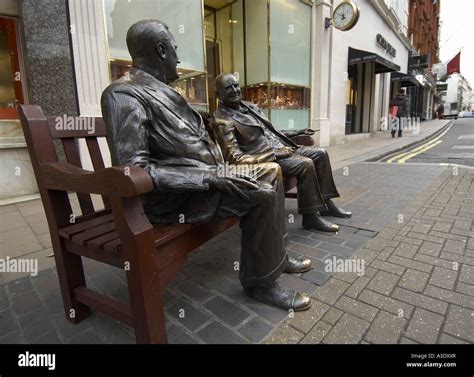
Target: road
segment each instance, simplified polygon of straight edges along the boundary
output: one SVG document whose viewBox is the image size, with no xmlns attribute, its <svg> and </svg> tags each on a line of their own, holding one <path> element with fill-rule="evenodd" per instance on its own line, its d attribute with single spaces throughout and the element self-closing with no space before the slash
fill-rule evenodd
<svg viewBox="0 0 474 377">
<path fill-rule="evenodd" d="M 453 123 L 449 128 L 430 140 L 426 140 L 421 144 L 393 155 L 384 158 L 383 161 L 393 163 L 434 163 L 432 164 L 447 163 L 474 167 L 474 118 L 460 118 Z"/>
</svg>

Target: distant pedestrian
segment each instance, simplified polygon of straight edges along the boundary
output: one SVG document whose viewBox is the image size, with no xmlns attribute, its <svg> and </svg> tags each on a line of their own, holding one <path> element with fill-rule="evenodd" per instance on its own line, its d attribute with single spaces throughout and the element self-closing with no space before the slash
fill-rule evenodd
<svg viewBox="0 0 474 377">
<path fill-rule="evenodd" d="M 405 92 L 405 89 L 401 88 L 392 103 L 392 106 L 396 106 L 398 109 L 396 115 L 396 117 L 392 123 L 392 127 L 391 132 L 393 138 L 398 130 L 398 137 L 402 137 L 402 129 L 410 114 L 410 101 L 408 96 Z"/>
<path fill-rule="evenodd" d="M 440 103 L 437 108 L 437 111 L 438 119 L 443 119 L 444 117 L 444 104 L 442 103 Z"/>
</svg>

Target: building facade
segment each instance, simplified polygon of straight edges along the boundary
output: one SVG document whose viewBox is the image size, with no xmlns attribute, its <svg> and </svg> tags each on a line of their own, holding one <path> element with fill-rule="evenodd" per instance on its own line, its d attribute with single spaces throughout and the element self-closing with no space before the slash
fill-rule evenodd
<svg viewBox="0 0 474 377">
<path fill-rule="evenodd" d="M 386 129 L 390 102 L 400 86 L 424 86 L 426 68 L 419 71 L 410 70 L 410 59 L 432 51 L 437 45 L 424 43 L 417 28 L 411 0 L 353 0 L 360 7 L 360 19 L 353 29 L 344 32 L 327 25 L 327 20 L 341 0 L 47 0 L 3 0 L 0 6 L 0 53 L 15 57 L 7 68 L 11 76 L 0 92 L 0 122 L 13 112 L 19 103 L 39 104 L 47 115 L 101 116 L 100 97 L 103 90 L 112 81 L 127 73 L 131 64 L 125 40 L 126 30 L 137 20 L 155 18 L 167 23 L 178 45 L 180 79 L 173 84 L 195 109 L 213 112 L 217 105 L 213 79 L 220 73 L 231 72 L 238 76 L 244 99 L 258 104 L 279 129 L 300 129 L 310 127 L 318 131 L 315 135 L 316 144 L 323 147 L 346 142 L 355 137 L 365 137 Z M 22 195 L 35 190 L 34 177 L 25 173 L 24 187 L 29 187 Z M 2 125 L 1 133 L 15 129 L 21 139 L 21 129 L 16 119 L 8 126 Z M 26 144 L 21 140 L 14 151 L 27 161 Z M 85 143 L 81 142 L 84 167 L 91 167 Z M 7 24 L 14 25 L 7 37 L 1 38 Z M 1 174 L 11 174 L 13 166 L 3 168 Z M 102 140 L 104 155 L 108 155 L 106 141 Z M 430 100 L 422 98 L 423 104 L 428 110 Z M 432 53 L 429 65 L 438 58 Z M 4 161 L 19 160 L 12 155 Z M 437 7 L 430 15 L 437 17 Z M 412 43 L 418 46 L 415 53 Z"/>
</svg>

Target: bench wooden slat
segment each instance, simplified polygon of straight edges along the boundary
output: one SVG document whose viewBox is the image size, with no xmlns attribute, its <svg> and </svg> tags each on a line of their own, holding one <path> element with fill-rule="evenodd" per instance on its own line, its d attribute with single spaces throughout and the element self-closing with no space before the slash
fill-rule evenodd
<svg viewBox="0 0 474 377">
<path fill-rule="evenodd" d="M 81 161 L 76 143 L 76 140 L 72 138 L 62 139 L 64 149 L 68 162 L 78 167 L 82 167 Z M 94 212 L 94 208 L 92 200 L 90 194 L 81 193 L 77 193 L 78 200 L 83 214 L 88 214 Z"/>
<path fill-rule="evenodd" d="M 119 236 L 115 229 L 114 231 L 108 233 L 100 236 L 96 238 L 90 240 L 86 242 L 88 246 L 89 245 L 94 247 L 103 248 L 103 245 L 114 240 L 119 238 Z"/>
<path fill-rule="evenodd" d="M 59 230 L 60 236 L 70 240 L 73 235 L 82 232 L 90 228 L 100 225 L 104 223 L 113 221 L 113 214 L 106 214 L 106 215 L 91 219 L 92 220 L 83 221 L 78 223 Z"/>
<path fill-rule="evenodd" d="M 95 171 L 106 168 L 105 166 L 98 141 L 96 137 L 86 137 L 85 139 L 89 152 L 92 163 Z M 110 198 L 106 196 L 102 196 L 103 203 L 105 208 L 109 208 L 111 205 Z"/>
<path fill-rule="evenodd" d="M 116 229 L 114 222 L 109 222 L 99 226 L 92 228 L 90 228 L 76 235 L 72 236 L 72 241 L 82 245 L 85 245 L 87 241 L 88 241 L 113 231 Z"/>
</svg>

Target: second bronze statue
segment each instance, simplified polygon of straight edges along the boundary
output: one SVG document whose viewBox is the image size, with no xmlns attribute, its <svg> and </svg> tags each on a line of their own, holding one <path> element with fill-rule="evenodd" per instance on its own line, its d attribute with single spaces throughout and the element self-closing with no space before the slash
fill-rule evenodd
<svg viewBox="0 0 474 377">
<path fill-rule="evenodd" d="M 276 162 L 280 165 L 284 176 L 296 176 L 298 184 L 297 188 L 298 210 L 303 216 L 302 224 L 303 228 L 335 233 L 340 228 L 321 216 L 331 216 L 345 218 L 351 217 L 351 213 L 339 208 L 331 199 L 339 196 L 334 180 L 328 154 L 324 149 L 298 146 L 282 132 L 275 128 L 258 107 L 251 103 L 242 101 L 241 92 L 238 81 L 234 75 L 225 72 L 216 78 L 216 92 L 219 99 L 219 105 L 215 115 L 215 132 L 225 158 L 230 164 L 256 164 L 264 162 Z"/>
</svg>

